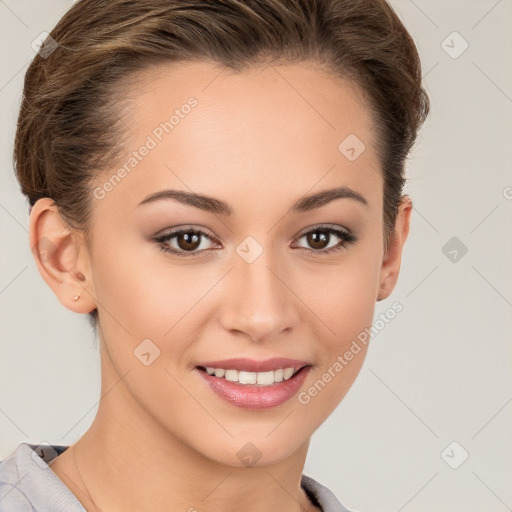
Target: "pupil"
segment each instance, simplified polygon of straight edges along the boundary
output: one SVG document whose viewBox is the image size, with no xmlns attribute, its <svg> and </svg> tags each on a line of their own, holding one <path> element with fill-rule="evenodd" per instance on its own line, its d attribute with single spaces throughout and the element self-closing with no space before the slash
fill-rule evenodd
<svg viewBox="0 0 512 512">
<path fill-rule="evenodd" d="M 182 233 L 177 237 L 179 247 L 184 250 L 192 250 L 197 248 L 200 244 L 200 235 L 190 232 L 188 233 Z"/>
<path fill-rule="evenodd" d="M 329 233 L 322 231 L 316 231 L 318 232 L 308 233 L 307 238 L 308 244 L 312 247 L 316 249 L 323 249 L 329 242 Z"/>
</svg>

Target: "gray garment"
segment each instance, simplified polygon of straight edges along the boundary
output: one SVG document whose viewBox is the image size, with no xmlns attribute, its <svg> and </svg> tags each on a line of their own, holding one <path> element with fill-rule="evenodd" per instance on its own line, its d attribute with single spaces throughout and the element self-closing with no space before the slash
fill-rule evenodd
<svg viewBox="0 0 512 512">
<path fill-rule="evenodd" d="M 52 460 L 66 450 L 68 446 L 44 444 L 39 446 L 22 442 L 15 451 L 4 460 L 0 462 L 0 512 L 86 512 L 74 495 L 48 466 Z M 337 499 L 331 491 L 306 475 L 302 475 L 301 485 L 310 498 L 312 502 L 324 512 L 349 512 Z"/>
</svg>

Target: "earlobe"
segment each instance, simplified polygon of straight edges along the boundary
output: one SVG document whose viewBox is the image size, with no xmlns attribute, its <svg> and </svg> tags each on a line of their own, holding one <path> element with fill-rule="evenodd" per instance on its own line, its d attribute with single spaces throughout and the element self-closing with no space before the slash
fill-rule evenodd
<svg viewBox="0 0 512 512">
<path fill-rule="evenodd" d="M 408 236 L 410 225 L 410 217 L 412 209 L 412 201 L 408 196 L 404 196 L 399 206 L 396 218 L 395 227 L 394 231 L 390 236 L 388 247 L 383 259 L 381 268 L 378 294 L 377 301 L 381 301 L 389 296 L 394 288 L 398 279 L 400 269 L 402 253 L 405 242 Z"/>
<path fill-rule="evenodd" d="M 37 201 L 31 209 L 29 229 L 30 245 L 38 270 L 45 281 L 52 289 L 61 303 L 67 308 L 77 313 L 88 313 L 96 307 L 93 290 L 89 289 L 92 285 L 88 268 L 88 256 L 80 237 L 70 229 L 62 219 L 53 200 L 49 198 L 42 198 Z M 85 276 L 89 273 L 89 279 Z"/>
</svg>

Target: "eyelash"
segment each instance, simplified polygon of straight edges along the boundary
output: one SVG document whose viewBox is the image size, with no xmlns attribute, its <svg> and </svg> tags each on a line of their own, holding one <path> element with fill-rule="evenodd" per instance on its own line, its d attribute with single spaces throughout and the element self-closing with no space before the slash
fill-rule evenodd
<svg viewBox="0 0 512 512">
<path fill-rule="evenodd" d="M 309 234 L 317 232 L 322 232 L 335 235 L 342 241 L 330 248 L 317 250 L 304 247 L 298 247 L 309 255 L 328 254 L 344 249 L 358 241 L 358 238 L 352 233 L 340 229 L 333 226 L 317 226 L 299 235 L 298 240 Z M 163 252 L 170 253 L 179 257 L 193 258 L 201 256 L 202 252 L 206 250 L 191 252 L 182 250 L 178 251 L 170 247 L 165 243 L 174 238 L 184 233 L 191 233 L 202 236 L 215 242 L 219 242 L 213 237 L 201 229 L 186 228 L 177 230 L 167 234 L 153 238 L 153 240 Z"/>
</svg>

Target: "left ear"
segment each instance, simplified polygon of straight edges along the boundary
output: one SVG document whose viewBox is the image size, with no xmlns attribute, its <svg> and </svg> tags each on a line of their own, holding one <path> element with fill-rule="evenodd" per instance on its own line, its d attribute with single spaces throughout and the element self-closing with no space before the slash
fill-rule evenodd
<svg viewBox="0 0 512 512">
<path fill-rule="evenodd" d="M 389 296 L 394 288 L 398 278 L 401 262 L 402 251 L 409 232 L 410 222 L 410 217 L 412 210 L 412 202 L 409 196 L 403 196 L 402 200 L 398 208 L 394 230 L 390 236 L 388 247 L 383 259 L 380 274 L 380 280 L 379 291 L 377 301 L 383 300 Z"/>
</svg>

